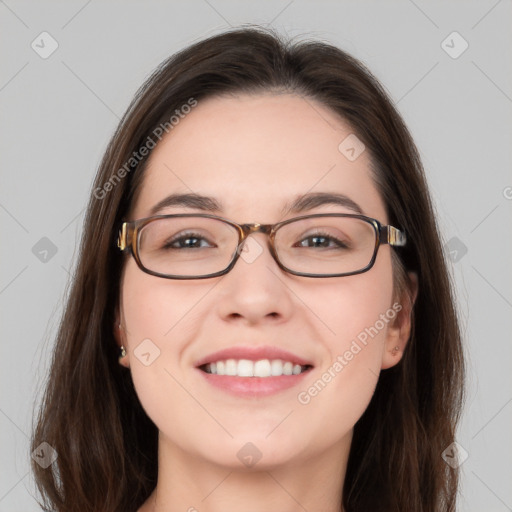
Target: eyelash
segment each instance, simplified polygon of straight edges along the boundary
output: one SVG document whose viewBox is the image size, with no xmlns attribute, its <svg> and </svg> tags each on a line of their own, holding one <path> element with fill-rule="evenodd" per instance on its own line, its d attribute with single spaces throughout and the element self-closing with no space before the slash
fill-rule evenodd
<svg viewBox="0 0 512 512">
<path fill-rule="evenodd" d="M 165 242 L 162 248 L 165 249 L 182 249 L 184 248 L 179 248 L 173 247 L 170 245 L 185 239 L 196 238 L 200 240 L 207 240 L 205 237 L 197 233 L 191 232 L 187 232 L 189 233 L 178 234 L 180 235 L 175 236 L 170 240 Z"/>
<path fill-rule="evenodd" d="M 322 237 L 327 239 L 330 241 L 335 241 L 336 245 L 340 248 L 349 248 L 349 247 L 346 243 L 327 233 L 323 232 L 318 232 L 309 235 L 301 239 L 301 242 L 305 240 L 310 239 L 316 237 Z"/>
</svg>

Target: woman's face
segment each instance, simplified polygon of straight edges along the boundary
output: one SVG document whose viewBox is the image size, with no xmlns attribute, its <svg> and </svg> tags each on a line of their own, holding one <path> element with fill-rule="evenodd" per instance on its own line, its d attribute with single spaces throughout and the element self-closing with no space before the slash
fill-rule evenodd
<svg viewBox="0 0 512 512">
<path fill-rule="evenodd" d="M 371 399 L 381 370 L 398 362 L 409 333 L 407 324 L 397 324 L 399 305 L 394 300 L 390 246 L 381 246 L 373 269 L 358 275 L 325 279 L 294 276 L 281 270 L 269 252 L 267 235 L 257 232 L 248 246 L 250 257 L 240 258 L 233 269 L 224 276 L 200 280 L 175 280 L 156 277 L 140 271 L 133 258 L 128 258 L 123 272 L 119 316 L 122 330 L 117 337 L 129 354 L 120 362 L 129 367 L 141 404 L 160 432 L 160 440 L 169 448 L 218 465 L 236 468 L 257 462 L 258 468 L 305 461 L 326 452 L 340 453 L 350 444 L 352 429 Z M 191 213 L 212 213 L 239 223 L 274 223 L 299 214 L 283 214 L 283 208 L 303 195 L 320 193 L 341 194 L 358 204 L 364 214 L 387 224 L 385 206 L 371 178 L 368 152 L 350 151 L 352 140 L 350 127 L 318 102 L 297 96 L 271 94 L 204 99 L 164 137 L 152 152 L 138 199 L 129 220 L 151 216 L 153 207 L 172 194 L 195 194 L 212 198 L 222 207 L 214 212 L 177 204 L 159 209 L 158 214 Z M 299 375 L 275 377 L 253 377 L 211 376 L 198 367 L 199 362 L 219 360 L 213 353 L 229 350 L 221 359 L 230 359 L 230 350 L 243 349 L 232 358 L 258 360 L 277 359 L 306 362 L 313 367 Z M 356 213 L 344 204 L 324 203 L 299 213 Z M 289 352 L 278 358 L 272 349 Z"/>
</svg>

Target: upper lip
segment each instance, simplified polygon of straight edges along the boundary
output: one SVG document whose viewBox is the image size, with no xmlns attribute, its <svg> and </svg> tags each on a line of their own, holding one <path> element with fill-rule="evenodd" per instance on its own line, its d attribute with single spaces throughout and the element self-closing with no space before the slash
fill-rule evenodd
<svg viewBox="0 0 512 512">
<path fill-rule="evenodd" d="M 309 365 L 312 366 L 311 362 L 290 352 L 277 347 L 267 346 L 234 346 L 210 354 L 202 358 L 194 366 L 199 367 L 209 363 L 231 359 L 239 360 L 243 359 L 255 361 L 266 359 L 273 360 L 279 359 L 303 366 Z"/>
</svg>

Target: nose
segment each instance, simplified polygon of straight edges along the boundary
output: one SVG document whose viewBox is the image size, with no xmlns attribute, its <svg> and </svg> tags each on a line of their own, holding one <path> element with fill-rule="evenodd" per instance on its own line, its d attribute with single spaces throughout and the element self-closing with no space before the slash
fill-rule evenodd
<svg viewBox="0 0 512 512">
<path fill-rule="evenodd" d="M 218 313 L 224 320 L 233 321 L 254 325 L 260 323 L 277 323 L 286 321 L 292 316 L 294 308 L 293 301 L 293 294 L 285 282 L 290 279 L 290 275 L 281 270 L 272 256 L 268 242 L 268 237 L 262 233 L 254 233 L 247 237 L 240 251 L 240 256 L 231 271 L 222 277 L 220 296 L 217 305 Z"/>
</svg>

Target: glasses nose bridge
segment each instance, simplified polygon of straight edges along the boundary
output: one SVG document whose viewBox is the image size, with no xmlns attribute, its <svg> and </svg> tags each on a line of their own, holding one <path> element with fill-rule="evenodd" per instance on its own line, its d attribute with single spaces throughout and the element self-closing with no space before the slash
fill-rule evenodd
<svg viewBox="0 0 512 512">
<path fill-rule="evenodd" d="M 268 235 L 268 246 L 271 255 L 277 262 L 277 258 L 274 252 L 274 244 L 271 235 L 273 231 L 274 225 L 270 224 L 249 223 L 239 225 L 242 232 L 242 236 L 239 242 L 239 250 L 245 242 L 248 236 L 255 233 L 262 233 Z"/>
<path fill-rule="evenodd" d="M 240 227 L 243 233 L 242 241 L 244 240 L 251 234 L 260 232 L 265 234 L 270 235 L 271 231 L 272 231 L 273 225 L 269 224 L 251 223 L 241 224 Z"/>
</svg>

